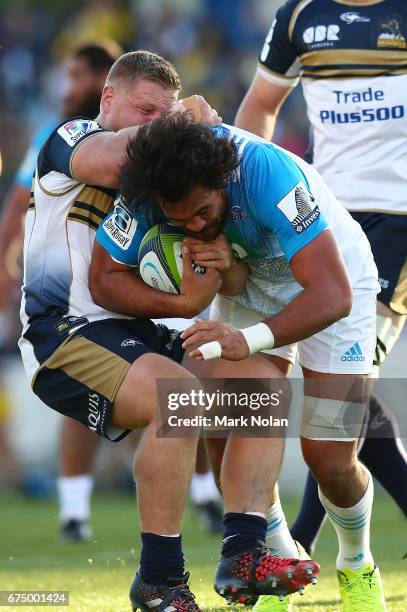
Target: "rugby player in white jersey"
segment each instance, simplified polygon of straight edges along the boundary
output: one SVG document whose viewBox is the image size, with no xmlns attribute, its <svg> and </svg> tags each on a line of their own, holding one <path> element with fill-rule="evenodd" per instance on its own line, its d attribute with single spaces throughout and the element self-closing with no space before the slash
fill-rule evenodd
<svg viewBox="0 0 407 612">
<path fill-rule="evenodd" d="M 377 370 L 401 333 L 407 313 L 407 75 L 406 61 L 407 39 L 407 4 L 394 0 L 290 0 L 279 9 L 260 54 L 258 69 L 237 114 L 236 125 L 268 139 L 272 139 L 276 118 L 282 103 L 298 83 L 302 84 L 311 130 L 311 151 L 313 163 L 341 203 L 361 225 L 370 242 L 379 273 L 381 291 L 378 296 L 377 319 L 377 343 L 374 363 Z M 395 427 L 378 399 L 372 395 L 369 408 L 367 436 L 360 451 L 360 457 L 407 515 L 407 488 L 399 486 L 407 477 L 407 458 Z M 325 513 L 319 502 L 315 480 L 309 475 L 303 506 L 291 533 L 308 548 L 312 549 Z M 346 564 L 342 556 L 338 561 L 338 570 L 348 569 L 338 574 L 344 601 L 348 581 L 363 574 L 364 560 L 356 560 Z M 350 366 L 363 356 L 359 355 L 356 346 L 352 346 L 344 355 Z"/>
<path fill-rule="evenodd" d="M 159 119 L 141 128 L 129 147 L 129 159 L 122 171 L 121 194 L 134 217 L 145 222 L 145 201 L 155 203 L 157 212 L 183 228 L 189 237 L 187 243 L 195 262 L 199 265 L 218 268 L 227 244 L 220 234 L 224 233 L 236 256 L 247 263 L 246 276 L 238 265 L 230 275 L 229 293 L 224 286 L 212 305 L 212 321 L 197 322 L 181 335 L 192 359 L 215 358 L 206 374 L 222 376 L 227 359 L 238 365 L 252 353 L 272 349 L 278 365 L 287 370 L 294 357 L 298 343 L 299 359 L 303 370 L 305 399 L 301 427 L 301 441 L 304 458 L 319 482 L 321 499 L 337 530 L 343 574 L 352 573 L 352 562 L 363 561 L 363 581 L 350 581 L 348 599 L 344 598 L 345 612 L 384 611 L 385 605 L 379 570 L 374 563 L 370 547 L 370 521 L 373 499 L 373 485 L 370 473 L 357 459 L 357 444 L 365 412 L 366 390 L 374 359 L 376 295 L 379 289 L 377 271 L 367 239 L 360 227 L 334 197 L 315 169 L 297 157 L 250 133 L 226 125 L 208 129 L 189 123 L 182 115 L 177 122 L 173 117 Z M 211 148 L 218 139 L 235 145 L 240 164 L 224 187 L 204 180 L 210 173 Z M 294 541 L 280 532 L 286 522 L 280 504 L 276 499 L 267 516 L 273 532 L 272 544 L 274 551 L 297 550 Z M 137 245 L 133 250 L 111 251 L 112 256 L 125 264 L 137 263 Z M 354 364 L 341 358 L 356 341 L 364 358 Z M 103 223 L 98 230 L 98 239 L 108 250 L 113 247 Z M 242 459 L 238 452 L 234 458 L 236 472 L 240 480 Z M 277 598 L 265 604 L 289 606 L 287 599 L 281 602 Z M 223 155 L 226 160 L 230 154 L 224 143 Z M 349 432 L 346 423 L 355 425 Z"/>
<path fill-rule="evenodd" d="M 101 94 L 109 70 L 114 62 L 124 52 L 114 40 L 106 39 L 102 42 L 81 45 L 65 61 L 66 77 L 62 105 L 57 117 L 44 119 L 32 139 L 15 177 L 14 181 L 2 204 L 0 222 L 0 312 L 5 308 L 5 302 L 10 299 L 11 292 L 20 292 L 21 278 L 11 280 L 8 270 L 10 263 L 10 252 L 19 251 L 15 244 L 20 245 L 24 220 L 30 201 L 33 176 L 39 151 L 42 145 L 60 121 L 76 116 L 93 118 L 98 114 Z M 57 481 L 61 541 L 82 541 L 90 538 L 91 532 L 89 527 L 91 490 L 93 485 L 92 471 L 96 452 L 99 445 L 99 439 L 79 423 L 66 417 L 61 424 L 59 449 L 60 453 L 59 475 Z"/>
<path fill-rule="evenodd" d="M 95 121 L 81 116 L 64 122 L 53 131 L 40 150 L 34 181 L 33 199 L 26 217 L 24 248 L 24 279 L 21 315 L 23 330 L 19 344 L 26 371 L 34 391 L 49 407 L 84 424 L 92 431 L 112 441 L 120 441 L 131 429 L 145 428 L 135 458 L 135 473 L 142 531 L 142 545 L 140 567 L 131 587 L 132 608 L 159 612 L 163 610 L 198 611 L 198 606 L 188 586 L 180 537 L 182 515 L 195 462 L 197 438 L 157 438 L 156 381 L 158 377 L 194 381 L 194 377 L 179 365 L 184 353 L 178 333 L 145 317 L 190 317 L 202 311 L 211 301 L 222 283 L 219 273 L 212 269 L 203 278 L 193 272 L 188 252 L 184 253 L 186 269 L 180 296 L 158 293 L 131 274 L 138 287 L 133 302 L 134 312 L 102 307 L 93 300 L 89 286 L 89 271 L 96 230 L 103 219 L 112 209 L 117 192 L 119 168 L 126 158 L 126 145 L 139 128 L 133 126 L 151 121 L 163 113 L 175 110 L 181 81 L 173 66 L 158 55 L 143 50 L 122 55 L 112 66 L 102 93 L 100 112 Z M 269 465 L 273 463 L 274 447 L 265 439 L 258 450 L 269 459 L 263 468 L 259 491 L 252 482 L 250 468 L 234 508 L 248 528 L 241 535 L 252 558 L 251 566 L 261 573 L 261 592 L 294 592 L 310 581 L 306 568 L 312 573 L 319 569 L 315 563 L 275 557 L 257 543 L 257 533 L 264 540 L 267 522 L 244 511 L 265 508 L 274 483 Z M 111 235 L 125 251 L 131 240 L 133 228 L 129 224 L 129 215 L 123 209 L 115 220 L 120 230 Z M 221 118 L 198 96 L 198 116 L 206 125 L 218 124 Z M 266 378 L 277 373 L 270 364 L 251 364 L 253 377 L 260 370 Z M 120 294 L 124 286 L 115 284 L 117 276 L 110 278 L 110 297 Z M 234 578 L 230 572 L 224 577 L 227 584 Z M 259 470 L 253 458 L 252 470 Z"/>
</svg>

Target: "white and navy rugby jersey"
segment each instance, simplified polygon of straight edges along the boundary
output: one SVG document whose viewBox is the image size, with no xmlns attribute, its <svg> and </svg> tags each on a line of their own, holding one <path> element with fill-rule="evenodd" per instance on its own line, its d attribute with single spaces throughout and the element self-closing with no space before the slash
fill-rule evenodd
<svg viewBox="0 0 407 612">
<path fill-rule="evenodd" d="M 23 330 L 19 344 L 27 374 L 31 379 L 41 363 L 50 356 L 57 346 L 73 330 L 87 323 L 110 316 L 119 317 L 123 316 L 105 310 L 94 303 L 89 291 L 88 278 L 95 233 L 99 224 L 112 209 L 116 195 L 116 191 L 93 185 L 83 185 L 72 177 L 70 166 L 72 155 L 79 143 L 103 130 L 97 122 L 82 118 L 75 118 L 55 128 L 39 152 L 25 228 L 24 249 L 24 278 L 22 291 L 21 318 Z"/>
<path fill-rule="evenodd" d="M 289 266 L 291 258 L 330 226 L 341 250 L 354 287 L 378 290 L 377 274 L 368 242 L 360 227 L 334 197 L 314 168 L 296 156 L 254 135 L 234 127 L 223 125 L 213 129 L 218 136 L 230 137 L 237 145 L 241 161 L 232 181 L 227 186 L 228 214 L 224 232 L 237 257 L 247 262 L 250 267 L 249 281 L 241 294 L 232 298 L 248 308 L 256 310 L 267 316 L 275 314 L 303 290 L 294 279 Z M 98 228 L 97 239 L 116 262 L 137 267 L 139 246 L 144 235 L 152 225 L 163 222 L 165 218 L 159 208 L 150 204 L 141 206 L 133 213 L 121 203 L 117 203 L 114 210 Z M 369 269 L 368 277 L 363 277 Z"/>
<path fill-rule="evenodd" d="M 266 79 L 281 86 L 292 87 L 301 79 L 312 131 L 314 164 L 342 204 L 351 211 L 378 211 L 407 214 L 407 2 L 403 0 L 373 0 L 365 5 L 359 5 L 349 0 L 289 0 L 279 11 L 266 39 L 260 55 L 259 73 Z"/>
</svg>

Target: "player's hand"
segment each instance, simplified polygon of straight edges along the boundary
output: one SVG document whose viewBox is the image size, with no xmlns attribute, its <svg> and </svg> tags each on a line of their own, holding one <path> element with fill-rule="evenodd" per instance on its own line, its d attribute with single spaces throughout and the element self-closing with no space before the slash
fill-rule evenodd
<svg viewBox="0 0 407 612">
<path fill-rule="evenodd" d="M 191 317 L 205 309 L 211 302 L 220 288 L 222 283 L 221 277 L 218 271 L 208 268 L 204 274 L 199 274 L 194 271 L 192 265 L 192 258 L 188 247 L 184 245 L 182 249 L 183 267 L 183 275 L 180 287 L 180 297 L 184 300 L 186 308 Z"/>
<path fill-rule="evenodd" d="M 249 357 L 250 353 L 246 340 L 241 331 L 229 324 L 216 321 L 198 321 L 181 333 L 181 337 L 184 341 L 182 347 L 185 349 L 192 349 L 189 353 L 189 357 L 199 360 L 203 360 L 203 356 L 198 347 L 206 343 L 217 341 L 221 346 L 222 350 L 221 357 L 228 360 L 237 361 Z"/>
<path fill-rule="evenodd" d="M 220 234 L 217 238 L 210 242 L 206 242 L 190 237 L 186 237 L 183 244 L 187 245 L 191 253 L 192 260 L 198 265 L 208 268 L 214 268 L 223 272 L 231 269 L 236 262 L 232 249 L 230 245 L 223 234 Z"/>
<path fill-rule="evenodd" d="M 211 107 L 201 95 L 193 95 L 180 101 L 183 108 L 191 112 L 194 118 L 195 122 L 211 127 L 222 124 L 222 117 L 219 116 L 216 110 Z"/>
</svg>

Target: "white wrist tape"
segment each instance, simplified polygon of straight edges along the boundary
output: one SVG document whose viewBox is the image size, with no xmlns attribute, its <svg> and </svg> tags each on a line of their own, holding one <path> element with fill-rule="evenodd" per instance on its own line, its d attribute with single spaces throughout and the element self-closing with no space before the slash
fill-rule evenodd
<svg viewBox="0 0 407 612">
<path fill-rule="evenodd" d="M 256 353 L 260 351 L 273 348 L 275 339 L 271 329 L 263 322 L 256 323 L 257 324 L 240 330 L 244 336 L 249 348 L 250 354 Z"/>
<path fill-rule="evenodd" d="M 220 358 L 222 353 L 222 349 L 221 344 L 217 341 L 212 341 L 203 344 L 197 348 L 202 354 L 204 360 L 208 360 L 216 358 Z"/>
</svg>

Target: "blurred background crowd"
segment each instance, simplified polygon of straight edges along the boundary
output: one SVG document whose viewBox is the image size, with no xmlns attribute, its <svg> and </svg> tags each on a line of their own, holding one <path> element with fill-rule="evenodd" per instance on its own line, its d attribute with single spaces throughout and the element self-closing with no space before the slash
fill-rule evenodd
<svg viewBox="0 0 407 612">
<path fill-rule="evenodd" d="M 31 135 L 43 121 L 55 115 L 64 92 L 64 59 L 79 46 L 88 42 L 111 38 L 121 44 L 126 51 L 141 48 L 157 52 L 174 63 L 184 82 L 184 94 L 201 93 L 220 111 L 225 122 L 233 122 L 234 115 L 252 77 L 258 54 L 277 7 L 282 2 L 278 0 L 196 0 L 94 0 L 18 1 L 0 3 L 0 95 L 2 102 L 0 121 L 2 169 L 0 196 L 4 193 L 20 162 Z M 297 113 L 299 95 L 291 97 L 283 119 L 284 130 L 279 130 L 278 139 L 295 151 L 303 152 L 306 139 L 306 126 L 303 113 Z"/>
</svg>

